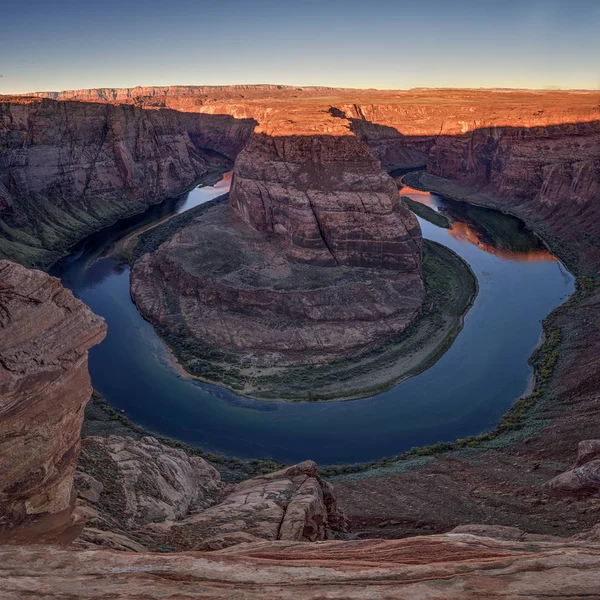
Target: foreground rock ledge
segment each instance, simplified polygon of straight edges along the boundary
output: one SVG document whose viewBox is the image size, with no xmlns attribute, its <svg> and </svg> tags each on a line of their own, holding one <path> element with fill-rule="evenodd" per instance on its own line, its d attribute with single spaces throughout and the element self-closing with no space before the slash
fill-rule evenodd
<svg viewBox="0 0 600 600">
<path fill-rule="evenodd" d="M 104 339 L 106 328 L 104 321 L 63 287 L 59 280 L 40 271 L 30 270 L 8 261 L 0 261 L 0 537 L 3 541 L 54 538 L 64 534 L 71 525 L 71 512 L 75 501 L 72 482 L 79 450 L 83 410 L 92 392 L 87 366 L 87 350 Z"/>
<path fill-rule="evenodd" d="M 214 553 L 140 554 L 105 551 L 59 550 L 36 546 L 0 549 L 0 584 L 4 600 L 27 598 L 85 598 L 89 600 L 120 598 L 238 599 L 271 598 L 300 600 L 329 598 L 346 599 L 376 598 L 434 600 L 468 600 L 522 598 L 590 598 L 598 596 L 600 576 L 600 546 L 575 542 L 541 543 L 508 542 L 466 535 L 442 535 L 388 541 L 372 540 L 308 544 L 299 542 L 265 542 L 241 545 Z"/>
</svg>

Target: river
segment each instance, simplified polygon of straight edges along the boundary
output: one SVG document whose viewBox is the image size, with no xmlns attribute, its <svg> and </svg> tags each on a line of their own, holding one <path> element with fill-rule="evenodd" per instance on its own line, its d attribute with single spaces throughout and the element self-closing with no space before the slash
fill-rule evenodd
<svg viewBox="0 0 600 600">
<path fill-rule="evenodd" d="M 407 188 L 400 192 L 453 218 L 453 230 L 441 228 L 419 219 L 425 237 L 453 249 L 470 265 L 479 282 L 479 295 L 465 318 L 464 327 L 447 353 L 430 369 L 374 397 L 351 401 L 323 403 L 258 401 L 240 397 L 224 389 L 182 378 L 169 362 L 168 353 L 150 325 L 139 315 L 129 295 L 129 266 L 110 255 L 116 243 L 131 233 L 225 193 L 229 186 L 229 174 L 215 186 L 196 188 L 185 196 L 153 207 L 142 215 L 127 219 L 88 238 L 52 270 L 75 294 L 108 322 L 107 340 L 90 351 L 89 364 L 93 385 L 113 406 L 124 411 L 131 420 L 160 435 L 173 437 L 209 450 L 242 457 L 274 458 L 289 463 L 311 458 L 321 464 L 356 463 L 394 455 L 413 447 L 474 435 L 494 427 L 510 406 L 531 384 L 532 370 L 527 361 L 541 338 L 541 320 L 574 291 L 574 278 L 517 219 L 486 209 L 481 209 Z"/>
</svg>

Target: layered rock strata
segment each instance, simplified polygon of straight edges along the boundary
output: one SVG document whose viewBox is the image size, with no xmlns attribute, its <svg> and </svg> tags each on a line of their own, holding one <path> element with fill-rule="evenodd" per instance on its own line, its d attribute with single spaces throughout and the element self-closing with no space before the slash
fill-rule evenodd
<svg viewBox="0 0 600 600">
<path fill-rule="evenodd" d="M 25 265 L 48 264 L 61 255 L 69 245 L 124 216 L 134 214 L 163 199 L 181 194 L 211 172 L 225 170 L 252 132 L 254 121 L 238 121 L 226 115 L 219 116 L 186 114 L 165 110 L 144 110 L 132 106 L 39 100 L 28 98 L 0 98 L 0 256 L 11 258 Z"/>
<path fill-rule="evenodd" d="M 191 367 L 194 374 L 212 379 L 201 360 L 216 351 L 220 369 L 227 363 L 269 368 L 303 364 L 317 364 L 360 354 L 400 335 L 419 315 L 424 295 L 421 273 L 422 240 L 417 220 L 399 198 L 394 181 L 381 171 L 380 163 L 338 120 L 326 114 L 323 122 L 311 120 L 308 127 L 272 121 L 267 131 L 257 131 L 236 160 L 229 205 L 212 206 L 152 253 L 141 257 L 132 267 L 131 294 L 141 312 L 169 338 L 195 339 L 198 362 Z M 329 134 L 311 133 L 313 129 Z"/>
<path fill-rule="evenodd" d="M 0 550 L 0 579 L 5 600 L 21 598 L 74 597 L 94 600 L 178 597 L 184 599 L 251 599 L 274 598 L 301 600 L 329 598 L 357 599 L 372 598 L 439 600 L 465 600 L 527 598 L 597 598 L 600 573 L 600 545 L 564 540 L 553 542 L 527 542 L 503 541 L 468 535 L 450 534 L 388 541 L 368 540 L 345 542 L 330 541 L 312 545 L 299 542 L 264 542 L 243 545 L 212 553 L 142 554 L 103 551 L 49 550 L 36 546 Z"/>
<path fill-rule="evenodd" d="M 73 521 L 71 515 L 75 499 L 73 492 L 73 477 L 79 452 L 83 410 L 92 392 L 87 366 L 87 350 L 104 339 L 106 329 L 104 321 L 95 315 L 60 284 L 59 280 L 39 271 L 29 270 L 9 261 L 0 261 L 0 538 L 4 541 L 68 538 Z"/>
<path fill-rule="evenodd" d="M 150 123 L 145 129 L 162 137 L 172 137 L 168 144 L 161 143 L 153 163 L 137 186 L 147 199 L 180 192 L 190 180 L 187 164 L 195 161 L 186 156 L 186 137 L 197 150 L 212 149 L 232 159 L 239 153 L 257 121 L 263 128 L 273 122 L 287 121 L 291 125 L 317 123 L 311 133 L 329 133 L 319 128 L 328 112 L 365 143 L 387 169 L 426 166 L 432 174 L 458 179 L 478 190 L 487 190 L 529 220 L 542 218 L 551 235 L 567 237 L 593 261 L 594 239 L 598 237 L 596 207 L 599 177 L 598 155 L 600 115 L 597 92 L 579 92 L 508 90 L 434 90 L 385 91 L 277 86 L 175 86 L 159 88 L 108 89 L 39 93 L 40 97 L 62 100 L 66 112 L 53 108 L 45 113 L 55 112 L 52 139 L 63 139 L 78 135 L 78 118 L 73 119 L 66 134 L 62 129 L 67 113 L 123 112 L 113 104 L 130 105 L 127 110 Z M 40 253 L 14 246 L 17 242 L 31 246 L 53 244 L 76 237 L 65 231 L 46 231 L 48 219 L 64 228 L 91 231 L 98 223 L 80 223 L 86 219 L 67 206 L 76 194 L 64 195 L 69 178 L 60 169 L 54 178 L 52 192 L 40 192 L 50 204 L 37 197 L 34 204 L 43 206 L 44 219 L 31 208 L 17 218 L 6 218 L 5 236 L 12 244 L 3 254 L 32 264 Z M 2 157 L 5 164 L 20 164 L 32 151 L 20 142 L 13 146 L 14 133 L 10 113 L 17 103 L 53 107 L 57 102 L 18 98 L 4 106 L 4 146 L 12 151 Z M 176 169 L 180 184 L 154 190 L 157 172 L 169 173 Z M 34 131 L 20 118 L 17 129 L 27 133 L 27 139 L 39 137 L 40 126 Z M 21 187 L 10 191 L 9 198 L 27 197 L 31 190 Z M 36 228 L 26 227 L 27 241 L 22 240 L 23 219 L 33 220 Z M 148 154 L 153 146 L 142 131 L 139 137 Z M 70 219 L 58 219 L 53 211 L 66 208 Z M 93 143 L 83 156 L 97 156 L 97 147 Z M 94 169 L 85 165 L 85 174 L 78 178 L 85 181 Z M 137 143 L 123 142 L 127 155 Z M 120 183 L 116 187 L 131 196 L 128 186 Z M 113 218 L 128 213 L 123 205 Z M 76 167 L 67 161 L 66 174 Z"/>
<path fill-rule="evenodd" d="M 330 266 L 339 265 L 393 269 L 399 272 L 418 272 L 420 265 L 420 230 L 417 222 L 403 202 L 397 200 L 397 189 L 393 180 L 382 172 L 380 164 L 367 147 L 352 135 L 303 135 L 299 132 L 289 136 L 276 130 L 273 135 L 258 131 L 237 158 L 230 198 L 231 205 L 239 216 L 256 231 L 274 234 L 281 242 L 291 258 L 312 264 Z"/>
</svg>

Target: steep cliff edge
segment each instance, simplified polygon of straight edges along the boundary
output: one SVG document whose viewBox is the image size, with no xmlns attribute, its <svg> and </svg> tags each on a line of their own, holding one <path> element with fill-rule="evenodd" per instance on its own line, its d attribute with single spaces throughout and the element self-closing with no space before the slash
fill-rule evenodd
<svg viewBox="0 0 600 600">
<path fill-rule="evenodd" d="M 87 350 L 103 340 L 106 328 L 103 320 L 95 315 L 60 284 L 59 280 L 38 271 L 29 270 L 3 259 L 0 263 L 0 538 L 5 541 L 56 539 L 73 535 L 71 514 L 75 498 L 72 483 L 79 451 L 83 410 L 92 392 L 87 366 Z"/>
<path fill-rule="evenodd" d="M 153 203 L 183 193 L 211 172 L 225 170 L 248 138 L 254 127 L 253 121 L 238 121 L 225 115 L 218 116 L 186 114 L 165 110 L 144 110 L 132 106 L 0 97 L 0 255 L 27 265 L 47 265 L 63 254 L 71 244 L 124 216 L 140 212 Z"/>
<path fill-rule="evenodd" d="M 497 207 L 517 214 L 551 242 L 558 240 L 564 249 L 571 248 L 570 258 L 574 260 L 576 248 L 580 255 L 576 262 L 570 261 L 572 267 L 580 263 L 582 270 L 600 269 L 600 120 L 594 122 L 529 128 L 500 127 L 480 129 L 465 135 L 452 138 L 440 137 L 430 151 L 427 170 L 430 174 L 459 182 L 455 190 L 447 188 L 446 193 L 486 205 Z M 431 179 L 427 181 L 435 190 L 438 183 L 443 187 L 448 184 Z"/>
</svg>

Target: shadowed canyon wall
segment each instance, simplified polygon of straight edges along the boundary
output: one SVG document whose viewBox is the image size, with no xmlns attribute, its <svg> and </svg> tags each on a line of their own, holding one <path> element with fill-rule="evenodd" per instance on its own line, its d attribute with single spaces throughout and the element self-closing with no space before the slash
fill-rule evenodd
<svg viewBox="0 0 600 600">
<path fill-rule="evenodd" d="M 255 127 L 252 121 L 237 121 L 230 117 L 179 113 L 172 111 L 147 111 L 131 106 L 14 98 L 3 101 L 0 97 L 0 254 L 27 265 L 50 263 L 66 251 L 69 245 L 122 217 L 139 212 L 151 204 L 182 193 L 204 176 L 227 168 Z"/>
</svg>

